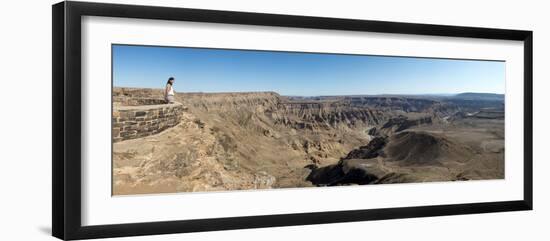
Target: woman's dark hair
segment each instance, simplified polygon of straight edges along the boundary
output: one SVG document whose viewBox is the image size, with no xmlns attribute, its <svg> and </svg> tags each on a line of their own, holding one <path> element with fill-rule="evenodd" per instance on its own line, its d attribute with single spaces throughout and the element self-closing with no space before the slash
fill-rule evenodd
<svg viewBox="0 0 550 241">
<path fill-rule="evenodd" d="M 169 77 L 168 82 L 167 80 L 167 84 L 171 84 L 170 81 L 175 79 L 173 78 L 175 77 Z"/>
</svg>

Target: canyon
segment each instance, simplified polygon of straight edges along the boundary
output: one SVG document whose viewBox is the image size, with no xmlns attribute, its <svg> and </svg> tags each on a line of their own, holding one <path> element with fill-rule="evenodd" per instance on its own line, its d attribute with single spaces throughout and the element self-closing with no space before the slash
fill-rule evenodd
<svg viewBox="0 0 550 241">
<path fill-rule="evenodd" d="M 468 93 L 454 95 L 427 95 L 319 96 L 315 97 L 283 96 L 273 92 L 243 92 L 239 93 L 176 93 L 176 101 L 183 106 L 178 124 L 152 135 L 113 142 L 113 195 L 184 192 L 194 192 L 329 186 L 499 179 L 504 178 L 504 95 Z M 162 99 L 162 91 L 157 89 L 113 88 L 113 99 L 137 98 Z"/>
</svg>

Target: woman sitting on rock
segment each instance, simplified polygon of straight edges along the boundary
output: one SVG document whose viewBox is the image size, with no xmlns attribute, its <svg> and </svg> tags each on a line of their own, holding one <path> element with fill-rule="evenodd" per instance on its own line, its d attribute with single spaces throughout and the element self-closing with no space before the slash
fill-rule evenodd
<svg viewBox="0 0 550 241">
<path fill-rule="evenodd" d="M 166 103 L 171 104 L 169 103 L 174 103 L 174 97 L 175 93 L 173 88 L 173 84 L 175 80 L 174 77 L 170 77 L 167 82 L 164 93 L 164 96 Z"/>
</svg>

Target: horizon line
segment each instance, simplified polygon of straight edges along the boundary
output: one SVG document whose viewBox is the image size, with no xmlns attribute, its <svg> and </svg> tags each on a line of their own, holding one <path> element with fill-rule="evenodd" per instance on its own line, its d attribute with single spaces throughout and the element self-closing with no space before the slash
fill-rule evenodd
<svg viewBox="0 0 550 241">
<path fill-rule="evenodd" d="M 341 94 L 319 95 L 304 95 L 282 94 L 276 91 L 268 90 L 260 90 L 256 91 L 212 91 L 208 92 L 204 91 L 194 91 L 190 92 L 176 91 L 176 93 L 216 93 L 220 94 L 227 93 L 270 93 L 270 92 L 278 94 L 282 96 L 295 97 L 320 97 L 343 96 L 382 96 L 399 95 L 403 96 L 407 95 L 412 96 L 424 96 L 428 95 L 437 96 L 449 96 L 469 93 L 478 94 L 486 94 L 505 95 L 505 93 L 487 92 L 482 92 L 468 91 L 452 93 L 422 93 L 418 94 L 396 93 L 363 94 Z M 112 88 L 127 88 L 144 89 L 163 90 L 163 88 L 136 87 L 130 86 L 112 86 Z"/>
</svg>

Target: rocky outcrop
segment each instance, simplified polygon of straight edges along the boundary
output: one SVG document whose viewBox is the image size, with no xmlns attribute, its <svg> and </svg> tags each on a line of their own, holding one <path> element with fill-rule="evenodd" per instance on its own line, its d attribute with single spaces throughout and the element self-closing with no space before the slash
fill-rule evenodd
<svg viewBox="0 0 550 241">
<path fill-rule="evenodd" d="M 464 161 L 474 154 L 473 150 L 470 149 L 461 144 L 453 142 L 443 136 L 426 132 L 411 132 L 400 132 L 391 137 L 384 151 L 387 161 L 399 162 L 400 165 L 436 165 L 444 159 L 451 160 Z"/>
<path fill-rule="evenodd" d="M 401 132 L 389 137 L 377 137 L 371 140 L 368 145 L 362 146 L 351 151 L 336 164 L 317 168 L 317 166 L 307 166 L 312 170 L 307 179 L 317 185 L 345 185 L 350 184 L 393 183 L 417 181 L 422 180 L 417 177 L 406 173 L 394 172 L 390 166 L 410 168 L 423 167 L 436 167 L 440 166 L 442 161 L 447 160 L 451 160 L 459 162 L 465 162 L 475 154 L 473 150 L 459 143 L 455 143 L 439 135 L 423 132 Z"/>
<path fill-rule="evenodd" d="M 307 166 L 307 168 L 311 169 L 311 173 L 307 176 L 306 180 L 307 180 L 318 186 L 331 186 L 353 184 L 359 184 L 359 185 L 372 183 L 379 179 L 379 177 L 375 175 L 373 171 L 369 170 L 366 168 L 358 168 L 354 167 L 352 163 L 348 160 L 343 160 L 336 164 L 318 168 L 315 166 Z"/>
<path fill-rule="evenodd" d="M 345 159 L 368 159 L 377 157 L 382 154 L 382 149 L 387 143 L 387 138 L 385 137 L 377 137 L 373 139 L 367 144 L 368 145 L 362 146 L 349 152 L 344 158 Z"/>
<path fill-rule="evenodd" d="M 428 125 L 432 124 L 432 117 L 428 116 L 411 119 L 405 116 L 400 116 L 393 118 L 389 119 L 385 124 L 381 126 L 377 134 L 382 134 L 386 136 L 408 129 L 412 127 L 423 125 Z"/>
</svg>

